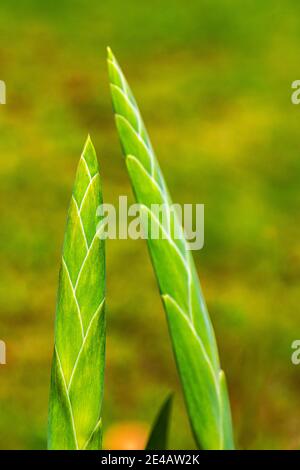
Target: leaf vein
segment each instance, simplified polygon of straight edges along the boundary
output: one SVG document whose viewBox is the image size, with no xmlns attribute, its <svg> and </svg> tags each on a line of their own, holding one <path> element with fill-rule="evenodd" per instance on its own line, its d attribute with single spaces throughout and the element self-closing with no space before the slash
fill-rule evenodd
<svg viewBox="0 0 300 470">
<path fill-rule="evenodd" d="M 82 217 L 81 219 L 80 211 L 76 200 L 73 195 L 72 198 L 75 205 L 77 211 L 77 215 L 79 219 L 82 233 L 85 243 L 85 245 L 87 250 L 89 249 L 88 242 L 86 237 L 85 230 L 83 224 Z"/>
<path fill-rule="evenodd" d="M 82 211 L 83 204 L 86 198 L 90 188 L 92 185 L 94 181 L 98 176 L 99 178 L 99 174 L 97 172 L 90 180 L 90 181 L 86 189 L 85 193 L 83 197 L 79 208 L 79 212 L 81 213 L 81 209 Z"/>
<path fill-rule="evenodd" d="M 80 307 L 78 302 L 75 290 L 71 279 L 69 270 L 67 265 L 66 262 L 62 256 L 62 263 L 67 273 L 68 278 L 71 288 L 72 292 L 75 302 L 77 309 L 78 314 L 81 327 L 82 337 L 83 339 L 84 335 L 84 332 L 82 318 Z"/>
<path fill-rule="evenodd" d="M 82 351 L 84 347 L 90 331 L 91 326 L 93 322 L 99 311 L 100 309 L 101 311 L 103 304 L 104 306 L 105 299 L 105 297 L 100 303 L 96 310 L 92 316 L 88 326 L 86 330 L 85 336 L 84 336 L 82 344 L 80 348 L 71 373 L 69 382 L 68 387 L 68 393 L 71 387 L 75 371 L 76 371 L 80 356 Z"/>
<path fill-rule="evenodd" d="M 169 298 L 171 302 L 173 302 L 177 308 L 180 313 L 187 323 L 193 335 L 194 335 L 200 346 L 204 357 L 209 367 L 212 376 L 216 391 L 218 400 L 219 408 L 219 424 L 221 436 L 223 435 L 222 416 L 221 409 L 222 409 L 221 405 L 220 384 L 217 375 L 222 369 L 215 371 L 212 363 L 208 355 L 202 340 L 195 328 L 193 323 L 191 322 L 189 318 L 180 306 L 172 296 L 168 294 L 162 294 L 162 298 Z"/>
<path fill-rule="evenodd" d="M 73 411 L 67 386 L 62 365 L 58 351 L 56 345 L 54 346 L 55 350 L 55 354 L 56 353 L 59 366 L 61 373 L 62 378 L 65 389 L 66 395 L 68 400 L 68 404 L 71 416 L 73 433 L 74 433 L 74 436 L 76 447 L 77 450 L 79 448 L 77 440 L 77 434 L 74 419 Z"/>
</svg>

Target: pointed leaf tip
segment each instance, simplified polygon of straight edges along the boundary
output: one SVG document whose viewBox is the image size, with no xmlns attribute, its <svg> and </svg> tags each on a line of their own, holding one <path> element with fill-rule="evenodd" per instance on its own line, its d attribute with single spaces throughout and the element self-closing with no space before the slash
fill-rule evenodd
<svg viewBox="0 0 300 470">
<path fill-rule="evenodd" d="M 172 405 L 174 395 L 172 391 L 167 397 L 163 403 L 153 425 L 146 447 L 146 450 L 167 450 L 168 446 L 168 438 L 170 425 L 170 421 Z"/>
<path fill-rule="evenodd" d="M 98 161 L 96 154 L 96 151 L 92 141 L 90 135 L 88 135 L 83 149 L 82 154 L 81 156 L 88 168 L 90 177 L 92 177 L 99 172 L 99 168 Z"/>
<path fill-rule="evenodd" d="M 107 59 L 113 61 L 115 60 L 114 56 L 110 47 L 108 45 L 107 50 Z"/>
<path fill-rule="evenodd" d="M 91 150 L 95 151 L 94 146 L 91 139 L 90 135 L 88 134 L 85 142 L 82 154 L 84 155 L 87 152 Z"/>
</svg>

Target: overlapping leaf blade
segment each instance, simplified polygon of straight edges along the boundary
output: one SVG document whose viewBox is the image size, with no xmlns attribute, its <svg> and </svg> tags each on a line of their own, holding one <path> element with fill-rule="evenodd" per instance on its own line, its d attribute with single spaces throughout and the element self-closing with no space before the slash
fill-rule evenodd
<svg viewBox="0 0 300 470">
<path fill-rule="evenodd" d="M 172 404 L 173 394 L 170 394 L 165 400 L 161 407 L 153 425 L 146 447 L 146 450 L 167 450 L 168 444 L 168 438 L 170 423 L 170 419 Z"/>
<path fill-rule="evenodd" d="M 145 226 L 149 249 L 167 316 L 170 334 L 192 428 L 199 447 L 205 449 L 224 449 L 233 448 L 231 416 L 224 375 L 220 368 L 217 348 L 214 334 L 205 303 L 192 257 L 183 235 L 179 239 L 174 236 L 174 226 L 180 233 L 176 214 L 171 209 L 171 200 L 161 171 L 153 150 L 136 102 L 125 78 L 112 52 L 108 49 L 108 64 L 112 99 L 116 123 L 132 186 L 137 200 L 140 204 L 143 220 L 148 220 Z M 169 230 L 166 231 L 151 209 L 151 204 L 163 204 L 168 208 Z M 159 239 L 151 239 L 151 229 L 156 226 L 165 235 Z"/>
<path fill-rule="evenodd" d="M 97 226 L 96 208 L 103 202 L 96 154 L 90 139 L 88 138 L 79 163 L 69 211 L 64 242 L 58 292 L 55 328 L 55 342 L 52 369 L 49 410 L 48 449 L 100 449 L 102 437 L 101 424 L 101 410 L 103 391 L 105 356 L 105 312 L 104 308 L 105 290 L 105 264 L 104 243 L 98 235 L 101 228 L 101 223 Z"/>
</svg>

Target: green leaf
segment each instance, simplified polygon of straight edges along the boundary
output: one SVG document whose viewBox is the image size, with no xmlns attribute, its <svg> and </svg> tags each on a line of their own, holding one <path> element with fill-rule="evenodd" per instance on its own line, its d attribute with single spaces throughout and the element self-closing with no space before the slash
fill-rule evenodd
<svg viewBox="0 0 300 470">
<path fill-rule="evenodd" d="M 97 208 L 102 202 L 102 194 L 96 154 L 90 139 L 88 138 L 79 163 L 68 215 L 60 272 L 55 325 L 55 340 L 51 380 L 48 433 L 48 449 L 101 449 L 102 432 L 101 427 L 101 410 L 103 391 L 105 356 L 105 264 L 104 243 L 98 235 L 101 228 L 101 222 L 97 225 Z"/>
<path fill-rule="evenodd" d="M 112 98 L 117 128 L 133 190 L 140 206 L 150 253 L 167 317 L 171 339 L 191 424 L 198 447 L 205 449 L 229 449 L 234 447 L 233 440 L 230 408 L 223 373 L 220 368 L 218 353 L 214 334 L 190 250 L 189 250 L 176 214 L 171 208 L 171 200 L 161 171 L 153 150 L 138 107 L 127 82 L 112 52 L 108 49 L 108 64 Z M 165 204 L 169 221 L 167 230 L 151 209 L 151 204 Z M 158 229 L 163 236 L 158 239 L 151 238 L 151 229 Z M 174 236 L 181 232 L 181 237 Z"/>
<path fill-rule="evenodd" d="M 152 428 L 146 448 L 146 450 L 167 450 L 168 442 L 168 437 L 170 422 L 170 418 L 171 410 L 172 406 L 173 394 L 170 394 L 164 402 L 156 418 Z"/>
</svg>

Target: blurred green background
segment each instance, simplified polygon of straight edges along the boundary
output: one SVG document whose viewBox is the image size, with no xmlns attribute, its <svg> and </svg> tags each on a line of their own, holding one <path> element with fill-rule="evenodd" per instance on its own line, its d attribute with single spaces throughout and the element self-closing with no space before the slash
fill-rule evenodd
<svg viewBox="0 0 300 470">
<path fill-rule="evenodd" d="M 0 238 L 0 336 L 7 344 L 7 366 L 0 366 L 0 448 L 45 448 L 56 289 L 66 214 L 77 164 L 87 133 L 91 134 L 99 156 L 106 202 L 116 202 L 119 195 L 131 192 L 112 117 L 105 59 L 105 45 L 111 46 L 126 74 L 138 101 L 174 200 L 179 203 L 205 203 L 205 245 L 195 258 L 217 336 L 222 363 L 227 375 L 232 403 L 236 440 L 240 448 L 294 448 L 300 446 L 300 368 L 291 364 L 291 342 L 300 337 L 300 241 L 299 218 L 300 196 L 300 108 L 291 104 L 291 82 L 300 78 L 299 57 L 300 5 L 298 1 L 255 0 L 126 1 L 67 0 L 37 1 L 2 0 L 0 4 L 0 78 L 7 84 L 7 104 L 0 107 Z M 114 429 L 120 446 L 124 445 L 124 424 L 139 437 L 151 422 L 167 391 L 176 390 L 170 448 L 192 448 L 194 444 L 188 426 L 171 350 L 163 311 L 144 241 L 108 241 L 107 248 L 108 289 L 108 333 L 104 423 L 106 432 Z"/>
</svg>

